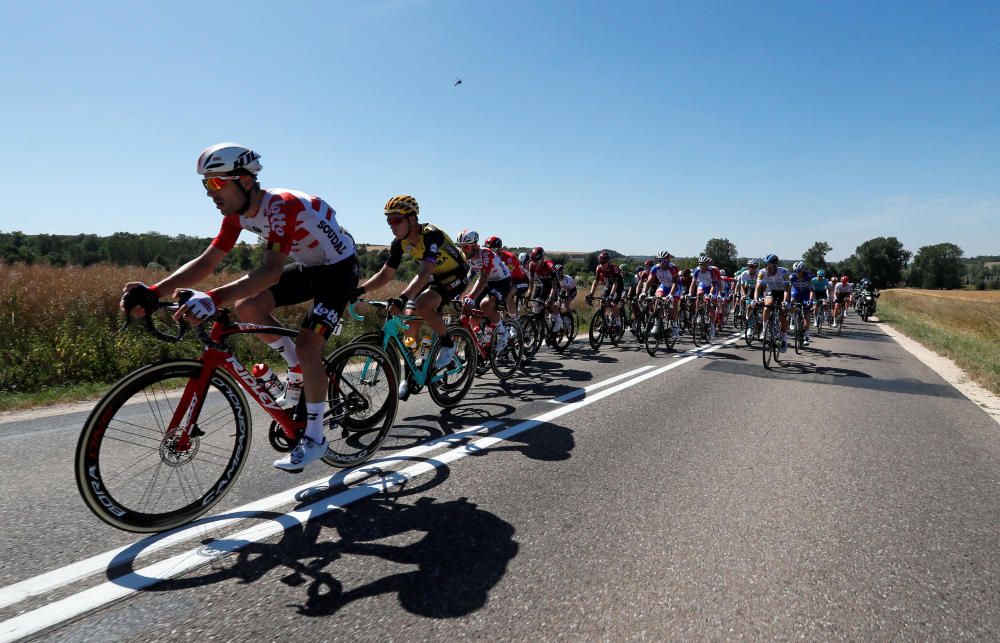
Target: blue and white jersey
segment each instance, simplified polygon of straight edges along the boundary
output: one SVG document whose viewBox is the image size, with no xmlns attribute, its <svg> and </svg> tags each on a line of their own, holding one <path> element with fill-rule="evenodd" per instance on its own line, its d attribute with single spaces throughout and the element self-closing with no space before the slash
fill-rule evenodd
<svg viewBox="0 0 1000 643">
<path fill-rule="evenodd" d="M 801 273 L 797 272 L 790 273 L 789 278 L 791 289 L 791 297 L 802 300 L 807 299 L 812 290 L 812 282 L 814 275 L 807 271 L 802 271 Z"/>
</svg>

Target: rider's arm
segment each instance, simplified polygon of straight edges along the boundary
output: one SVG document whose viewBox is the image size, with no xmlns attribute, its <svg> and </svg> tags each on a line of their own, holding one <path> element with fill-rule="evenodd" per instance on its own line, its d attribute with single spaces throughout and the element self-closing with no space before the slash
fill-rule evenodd
<svg viewBox="0 0 1000 643">
<path fill-rule="evenodd" d="M 430 282 L 435 264 L 433 261 L 423 261 L 421 264 L 421 269 L 404 289 L 401 294 L 411 300 Z"/>
<path fill-rule="evenodd" d="M 267 250 L 264 254 L 264 260 L 262 266 L 237 280 L 209 292 L 217 306 L 252 296 L 267 289 L 276 284 L 280 280 L 283 268 L 287 261 L 287 255 L 275 250 Z"/>
<path fill-rule="evenodd" d="M 214 272 L 228 252 L 211 245 L 202 254 L 182 266 L 167 278 L 154 285 L 154 287 L 161 296 L 168 297 L 172 295 L 174 289 L 194 286 L 202 281 Z"/>
<path fill-rule="evenodd" d="M 387 263 L 374 275 L 364 282 L 361 286 L 365 291 L 371 291 L 377 289 L 392 280 L 397 271 Z"/>
</svg>

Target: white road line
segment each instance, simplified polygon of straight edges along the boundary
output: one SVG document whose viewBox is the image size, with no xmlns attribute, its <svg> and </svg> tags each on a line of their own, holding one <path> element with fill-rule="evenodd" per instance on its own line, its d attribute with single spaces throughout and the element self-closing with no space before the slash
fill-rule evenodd
<svg viewBox="0 0 1000 643">
<path fill-rule="evenodd" d="M 619 375 L 589 386 L 583 388 L 579 388 L 547 401 L 548 403 L 559 404 L 609 385 L 654 367 L 653 365 L 647 365 Z"/>
<path fill-rule="evenodd" d="M 380 492 L 397 487 L 412 479 L 434 471 L 438 467 L 477 453 L 514 436 L 601 400 L 719 349 L 738 340 L 738 336 L 694 353 L 684 358 L 620 383 L 576 402 L 570 403 L 463 446 L 458 446 L 425 461 L 395 472 L 387 472 L 377 481 L 363 482 L 331 497 L 322 499 L 263 523 L 247 528 L 215 543 L 216 547 L 200 547 L 180 554 L 23 614 L 0 623 L 0 642 L 11 641 L 33 634 L 126 597 L 157 582 L 183 574 L 214 559 L 270 537 Z M 324 478 L 272 497 L 294 495 L 306 489 L 330 483 L 334 478 Z M 42 576 L 65 573 L 66 567 Z"/>
</svg>

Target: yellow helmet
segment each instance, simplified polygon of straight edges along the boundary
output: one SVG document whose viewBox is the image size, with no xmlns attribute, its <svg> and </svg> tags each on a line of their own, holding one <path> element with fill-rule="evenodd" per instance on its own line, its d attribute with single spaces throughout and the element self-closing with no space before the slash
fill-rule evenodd
<svg viewBox="0 0 1000 643">
<path fill-rule="evenodd" d="M 391 198 L 386 202 L 384 210 L 386 216 L 393 214 L 414 215 L 418 215 L 419 211 L 419 207 L 415 198 L 409 195 L 398 195 Z"/>
</svg>

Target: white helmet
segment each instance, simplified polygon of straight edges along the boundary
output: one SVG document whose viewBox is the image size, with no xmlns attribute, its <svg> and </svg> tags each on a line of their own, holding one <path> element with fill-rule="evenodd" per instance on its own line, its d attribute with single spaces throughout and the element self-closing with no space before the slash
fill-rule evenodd
<svg viewBox="0 0 1000 643">
<path fill-rule="evenodd" d="M 797 272 L 800 271 L 804 271 L 805 269 L 805 263 L 802 261 L 798 261 L 794 263 L 793 267 L 793 271 Z"/>
<path fill-rule="evenodd" d="M 218 143 L 203 150 L 199 156 L 197 163 L 197 172 L 202 175 L 210 173 L 228 173 L 239 170 L 244 170 L 254 175 L 258 174 L 262 168 L 259 161 L 260 155 L 247 147 L 234 143 Z"/>
<path fill-rule="evenodd" d="M 478 232 L 464 228 L 457 234 L 456 243 L 459 245 L 478 245 L 479 239 Z"/>
</svg>

